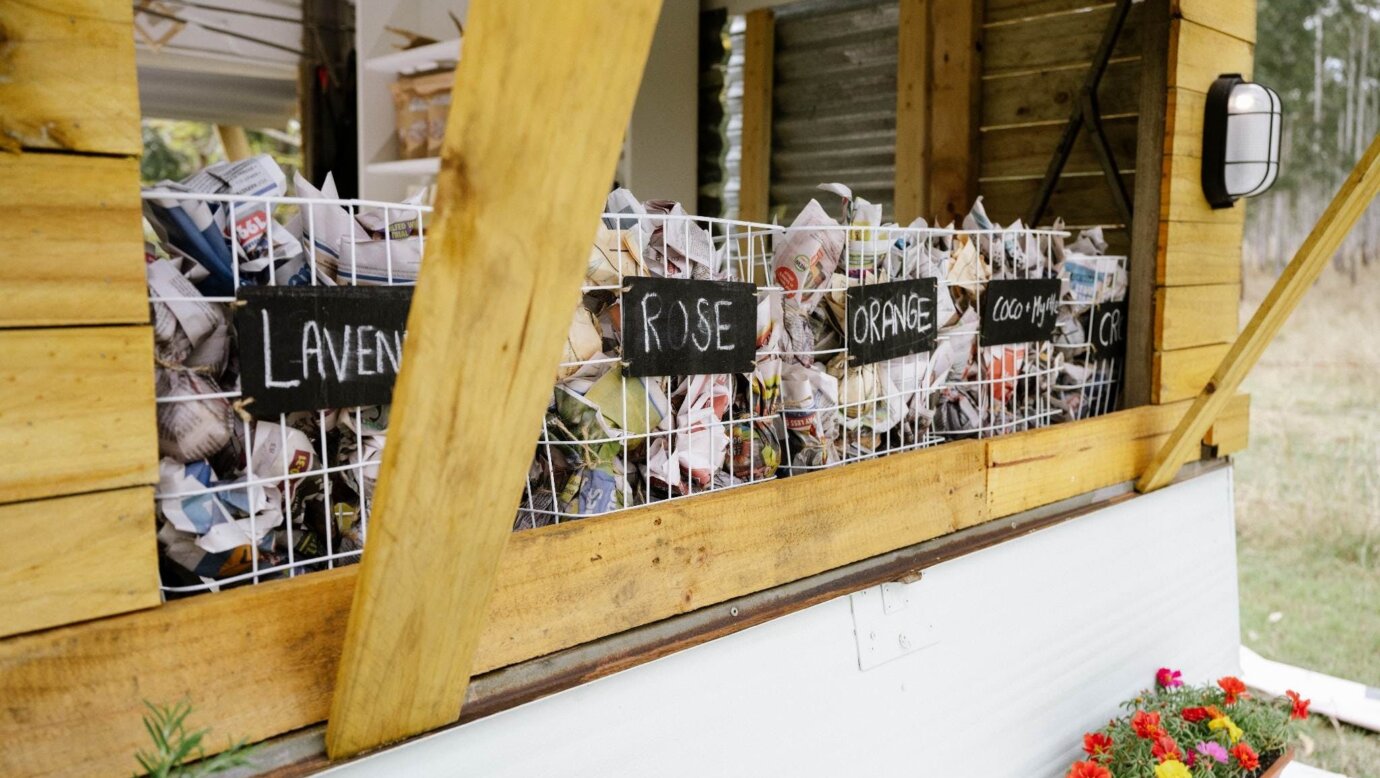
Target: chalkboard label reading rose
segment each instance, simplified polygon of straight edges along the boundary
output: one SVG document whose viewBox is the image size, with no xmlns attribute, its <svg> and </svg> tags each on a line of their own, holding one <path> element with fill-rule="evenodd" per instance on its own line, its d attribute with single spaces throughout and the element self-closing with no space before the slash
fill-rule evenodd
<svg viewBox="0 0 1380 778">
<path fill-rule="evenodd" d="M 1097 306 L 1092 317 L 1092 330 L 1090 337 L 1094 353 L 1101 358 L 1109 358 L 1118 356 L 1124 352 L 1126 338 L 1127 318 L 1127 306 L 1124 301 Z"/>
<path fill-rule="evenodd" d="M 394 382 L 401 363 L 407 316 L 412 292 L 412 287 L 245 287 L 238 290 L 242 305 L 235 310 L 243 397 L 253 399 L 246 409 L 258 418 L 275 418 L 280 413 L 384 404 L 390 402 Z"/>
<path fill-rule="evenodd" d="M 996 280 L 989 282 L 983 294 L 980 329 L 981 345 L 986 346 L 1045 341 L 1052 339 L 1057 320 L 1061 285 L 1059 279 L 1032 279 L 1028 280 Z"/>
<path fill-rule="evenodd" d="M 642 277 L 629 278 L 622 298 L 624 374 L 632 377 L 734 373 L 747 373 L 753 370 L 756 351 L 756 287 L 749 283 Z"/>
<path fill-rule="evenodd" d="M 849 366 L 854 367 L 904 356 L 931 351 L 935 345 L 937 333 L 937 284 L 933 277 L 853 286 L 847 289 L 847 322 Z"/>
</svg>

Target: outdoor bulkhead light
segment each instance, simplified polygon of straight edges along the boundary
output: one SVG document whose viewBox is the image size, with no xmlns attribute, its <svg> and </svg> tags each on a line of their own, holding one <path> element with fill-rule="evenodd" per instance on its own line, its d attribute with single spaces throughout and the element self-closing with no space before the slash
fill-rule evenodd
<svg viewBox="0 0 1380 778">
<path fill-rule="evenodd" d="M 1282 114 L 1280 98 L 1275 91 L 1263 85 L 1245 81 L 1239 74 L 1223 74 L 1212 84 L 1206 99 L 1202 161 L 1202 186 L 1207 200 L 1214 209 L 1230 208 L 1238 198 L 1258 195 L 1267 190 L 1278 178 Z"/>
</svg>

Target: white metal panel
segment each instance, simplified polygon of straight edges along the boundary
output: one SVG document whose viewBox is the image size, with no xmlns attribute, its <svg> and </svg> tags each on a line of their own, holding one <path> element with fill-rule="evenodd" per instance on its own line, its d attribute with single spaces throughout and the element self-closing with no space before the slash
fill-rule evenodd
<svg viewBox="0 0 1380 778">
<path fill-rule="evenodd" d="M 1062 775 L 1081 745 L 1081 734 L 1117 714 L 1117 703 L 1150 683 L 1161 664 L 1180 668 L 1194 682 L 1236 671 L 1239 639 L 1231 474 L 1226 468 L 932 568 L 907 593 L 908 606 L 933 614 L 940 642 L 862 672 L 848 598 L 841 598 L 521 707 L 336 768 L 335 775 L 484 776 L 930 776 L 935 778 Z"/>
</svg>

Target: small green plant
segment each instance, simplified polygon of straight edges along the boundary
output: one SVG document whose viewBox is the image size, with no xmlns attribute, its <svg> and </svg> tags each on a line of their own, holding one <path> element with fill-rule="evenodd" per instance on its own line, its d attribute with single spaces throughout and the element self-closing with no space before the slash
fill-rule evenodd
<svg viewBox="0 0 1380 778">
<path fill-rule="evenodd" d="M 144 772 L 153 778 L 198 778 L 248 764 L 251 751 L 244 740 L 230 743 L 226 749 L 207 759 L 201 744 L 210 728 L 188 731 L 186 721 L 192 710 L 191 703 L 185 700 L 168 706 L 159 706 L 145 700 L 144 704 L 150 711 L 142 717 L 154 747 L 152 751 L 141 751 L 135 756 Z"/>
</svg>

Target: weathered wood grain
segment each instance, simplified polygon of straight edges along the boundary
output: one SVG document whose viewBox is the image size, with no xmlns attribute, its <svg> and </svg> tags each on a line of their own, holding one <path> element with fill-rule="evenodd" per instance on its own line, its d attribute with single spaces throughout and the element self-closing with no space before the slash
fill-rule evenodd
<svg viewBox="0 0 1380 778">
<path fill-rule="evenodd" d="M 0 556 L 0 637 L 67 624 L 153 606 L 160 604 L 152 488 L 137 487 L 58 498 L 0 505 L 0 536 L 5 538 L 5 553 Z"/>
</svg>

